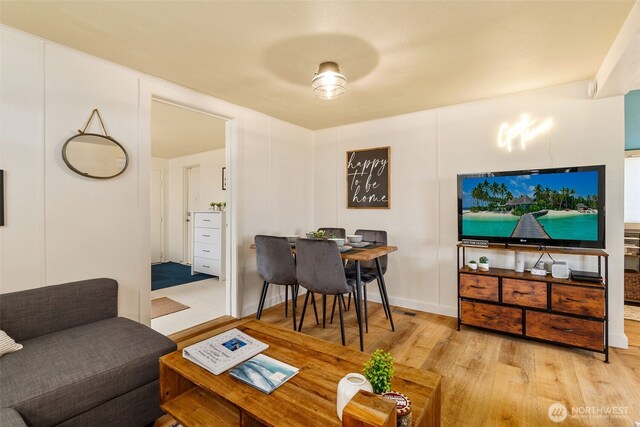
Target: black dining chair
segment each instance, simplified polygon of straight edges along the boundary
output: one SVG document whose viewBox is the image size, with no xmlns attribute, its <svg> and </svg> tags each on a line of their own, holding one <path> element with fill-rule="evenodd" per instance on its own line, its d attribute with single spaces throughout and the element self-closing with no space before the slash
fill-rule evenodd
<svg viewBox="0 0 640 427">
<path fill-rule="evenodd" d="M 332 227 L 320 227 L 317 231 L 324 231 L 326 238 L 331 237 L 345 239 L 346 242 L 346 231 L 344 228 Z M 323 297 L 322 305 L 323 313 L 323 327 L 325 326 L 326 320 L 326 297 Z M 335 297 L 333 306 L 331 320 L 331 324 L 333 321 L 333 316 L 335 309 Z M 349 294 L 349 303 L 351 299 L 351 294 Z M 312 300 L 314 303 L 316 301 Z M 315 304 L 314 307 L 315 310 Z"/>
<path fill-rule="evenodd" d="M 351 279 L 346 279 L 344 265 L 337 245 L 334 241 L 313 239 L 297 239 L 296 244 L 296 253 L 297 263 L 296 274 L 298 283 L 307 290 L 303 307 L 298 331 L 302 330 L 306 308 L 310 295 L 321 294 L 324 301 L 327 295 L 333 295 L 340 299 L 339 311 L 342 345 L 346 344 L 344 328 L 343 310 L 344 300 L 343 294 L 348 294 L 354 290 L 355 281 Z M 361 322 L 360 312 L 356 306 L 358 324 Z M 360 335 L 361 351 L 362 349 L 362 336 Z"/>
<path fill-rule="evenodd" d="M 363 290 L 365 329 L 368 333 L 368 327 L 367 284 L 377 279 L 379 292 L 385 315 L 389 320 L 392 331 L 395 331 L 384 278 L 387 269 L 388 257 L 389 256 L 385 255 L 373 261 L 366 261 L 360 262 L 361 280 Z M 383 230 L 372 230 L 358 229 L 354 234 L 363 236 L 363 242 L 368 242 L 374 245 L 387 245 L 387 232 Z M 357 274 L 354 263 L 349 262 L 345 268 L 345 274 L 348 279 L 356 280 Z"/>
<path fill-rule="evenodd" d="M 281 285 L 286 286 L 285 297 L 285 317 L 288 316 L 287 310 L 288 306 L 288 290 L 291 286 L 293 321 L 293 329 L 296 330 L 296 303 L 298 288 L 298 283 L 296 277 L 296 267 L 289 242 L 286 237 L 281 237 L 261 235 L 256 235 L 255 240 L 257 259 L 257 267 L 259 276 L 263 279 L 263 286 L 257 313 L 255 318 L 260 319 L 262 314 L 269 284 Z"/>
</svg>

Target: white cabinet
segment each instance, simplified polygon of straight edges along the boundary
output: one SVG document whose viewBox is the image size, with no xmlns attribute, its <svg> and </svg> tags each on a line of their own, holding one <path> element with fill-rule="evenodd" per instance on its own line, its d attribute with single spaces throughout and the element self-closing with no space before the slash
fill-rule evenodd
<svg viewBox="0 0 640 427">
<path fill-rule="evenodd" d="M 192 266 L 192 274 L 201 273 L 218 276 L 220 280 L 225 280 L 225 212 L 216 212 L 204 211 L 202 212 L 194 212 L 193 223 L 194 228 L 193 239 L 194 244 Z"/>
</svg>

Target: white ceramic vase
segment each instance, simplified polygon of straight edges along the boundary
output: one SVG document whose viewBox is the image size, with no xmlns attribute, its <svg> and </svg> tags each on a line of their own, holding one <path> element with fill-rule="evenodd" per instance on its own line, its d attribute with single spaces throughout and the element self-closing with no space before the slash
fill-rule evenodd
<svg viewBox="0 0 640 427">
<path fill-rule="evenodd" d="M 363 375 L 356 373 L 349 373 L 339 381 L 337 391 L 337 401 L 336 399 L 337 414 L 340 420 L 342 420 L 343 409 L 353 397 L 361 389 L 366 391 L 373 392 L 371 384 Z"/>
</svg>

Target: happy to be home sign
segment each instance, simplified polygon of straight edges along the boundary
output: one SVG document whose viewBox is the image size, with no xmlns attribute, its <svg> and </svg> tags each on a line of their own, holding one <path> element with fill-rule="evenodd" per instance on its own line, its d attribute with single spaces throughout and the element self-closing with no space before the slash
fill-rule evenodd
<svg viewBox="0 0 640 427">
<path fill-rule="evenodd" d="M 390 167 L 389 161 L 390 147 L 381 147 L 371 149 L 347 151 L 346 155 L 347 199 L 347 208 L 390 208 L 390 175 L 389 171 Z"/>
</svg>

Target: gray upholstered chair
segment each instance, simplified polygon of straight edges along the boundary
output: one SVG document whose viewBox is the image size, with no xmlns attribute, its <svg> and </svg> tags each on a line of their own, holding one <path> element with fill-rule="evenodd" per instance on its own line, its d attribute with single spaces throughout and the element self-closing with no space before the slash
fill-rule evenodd
<svg viewBox="0 0 640 427">
<path fill-rule="evenodd" d="M 380 268 L 380 272 L 375 261 L 364 261 L 360 263 L 361 277 L 361 281 L 363 286 L 365 329 L 368 333 L 368 319 L 367 296 L 366 284 L 377 280 L 380 295 L 385 315 L 389 319 L 392 330 L 395 330 L 391 313 L 384 277 L 387 269 L 388 257 L 385 255 L 378 258 Z M 373 243 L 375 245 L 387 245 L 387 232 L 382 230 L 370 230 L 358 229 L 354 234 L 363 236 L 363 242 Z M 356 272 L 354 263 L 348 263 L 345 269 L 346 277 L 350 279 L 356 280 Z"/>
<path fill-rule="evenodd" d="M 285 296 L 285 317 L 288 317 L 288 290 L 291 286 L 292 299 L 293 327 L 294 331 L 297 325 L 296 316 L 297 283 L 295 262 L 291 252 L 291 247 L 286 237 L 281 237 L 261 235 L 256 235 L 255 240 L 257 259 L 257 265 L 258 273 L 263 280 L 263 286 L 257 313 L 255 318 L 260 319 L 262 314 L 269 284 L 282 285 L 286 287 Z"/>
<path fill-rule="evenodd" d="M 324 231 L 325 235 L 329 236 L 331 235 L 336 237 L 337 238 L 346 238 L 346 232 L 344 228 L 319 227 L 317 231 Z"/>
<path fill-rule="evenodd" d="M 345 338 L 343 314 L 343 294 L 347 294 L 353 291 L 355 284 L 355 280 L 348 280 L 345 275 L 344 265 L 335 241 L 310 239 L 298 239 L 296 243 L 297 275 L 298 283 L 308 291 L 306 295 L 298 331 L 302 330 L 305 312 L 309 297 L 314 294 L 321 294 L 324 302 L 326 295 L 334 295 L 341 300 L 339 307 L 340 324 L 342 344 L 345 345 Z M 360 320 L 359 310 L 357 310 L 358 323 Z"/>
</svg>

